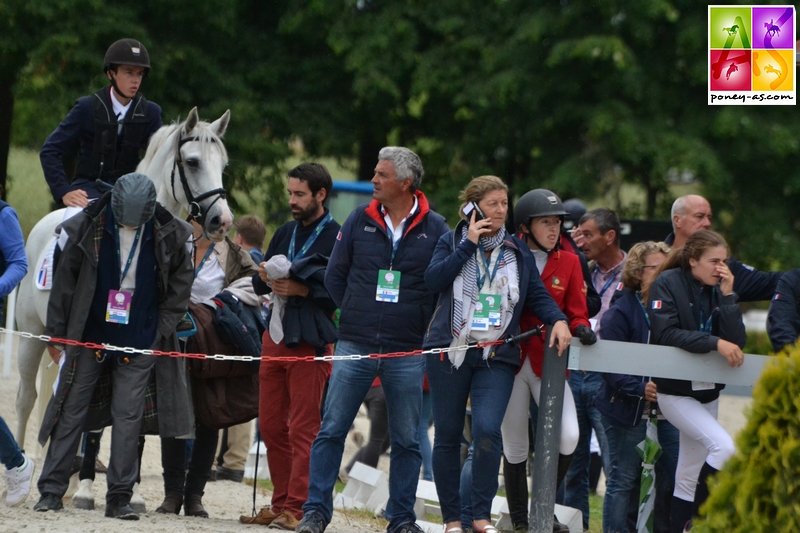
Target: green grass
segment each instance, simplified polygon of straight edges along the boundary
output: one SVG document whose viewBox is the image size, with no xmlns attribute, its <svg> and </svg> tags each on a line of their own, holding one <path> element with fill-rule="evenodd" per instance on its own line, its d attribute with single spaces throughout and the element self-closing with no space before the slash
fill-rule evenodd
<svg viewBox="0 0 800 533">
<path fill-rule="evenodd" d="M 589 529 L 589 533 L 602 533 L 602 517 L 603 497 L 591 492 L 589 499 L 590 508 Z M 385 530 L 387 523 L 384 519 L 376 517 L 370 512 L 365 510 L 349 510 L 345 511 L 337 510 L 347 517 L 370 521 L 376 528 L 376 530 Z M 273 486 L 271 480 L 259 480 L 258 487 L 262 495 L 265 495 L 267 491 L 273 491 Z M 441 517 L 428 514 L 424 520 L 434 523 L 441 523 Z M 345 484 L 338 480 L 335 486 L 334 493 L 338 493 L 343 491 Z M 245 479 L 244 483 L 252 485 L 252 480 Z M 505 497 L 505 492 L 501 490 L 498 495 Z"/>
<path fill-rule="evenodd" d="M 7 198 L 9 203 L 17 212 L 25 238 L 38 220 L 50 211 L 53 201 L 49 188 L 44 178 L 42 169 L 39 160 L 38 152 L 27 149 L 12 148 L 9 155 L 7 187 Z"/>
</svg>

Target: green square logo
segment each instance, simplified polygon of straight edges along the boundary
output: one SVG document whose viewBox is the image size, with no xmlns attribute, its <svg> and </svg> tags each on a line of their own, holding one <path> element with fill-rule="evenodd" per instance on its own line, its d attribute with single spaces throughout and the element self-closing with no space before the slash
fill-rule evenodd
<svg viewBox="0 0 800 533">
<path fill-rule="evenodd" d="M 752 22 L 750 7 L 720 7 L 710 6 L 709 29 L 710 49 L 751 49 Z"/>
</svg>

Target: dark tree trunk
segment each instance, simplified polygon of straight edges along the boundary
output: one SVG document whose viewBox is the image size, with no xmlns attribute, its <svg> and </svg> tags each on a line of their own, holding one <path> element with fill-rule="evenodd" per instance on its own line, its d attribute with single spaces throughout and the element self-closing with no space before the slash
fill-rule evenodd
<svg viewBox="0 0 800 533">
<path fill-rule="evenodd" d="M 647 194 L 646 207 L 646 217 L 649 221 L 655 219 L 655 214 L 657 198 L 657 195 L 659 191 L 657 187 L 651 186 L 649 184 L 646 190 Z"/>
<path fill-rule="evenodd" d="M 370 130 L 363 132 L 359 140 L 358 169 L 357 179 L 360 181 L 369 181 L 373 178 L 375 166 L 377 164 L 378 152 L 383 147 L 380 143 L 376 141 Z"/>
<path fill-rule="evenodd" d="M 4 78 L 0 78 L 0 197 L 6 200 L 6 189 L 8 164 L 13 114 L 14 100 L 12 88 L 14 84 L 9 80 Z"/>
</svg>

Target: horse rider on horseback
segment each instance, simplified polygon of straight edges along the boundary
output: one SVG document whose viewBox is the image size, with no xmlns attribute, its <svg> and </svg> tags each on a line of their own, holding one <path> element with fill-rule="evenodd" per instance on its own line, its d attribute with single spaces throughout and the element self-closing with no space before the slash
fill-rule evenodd
<svg viewBox="0 0 800 533">
<path fill-rule="evenodd" d="M 46 140 L 40 152 L 40 158 L 46 180 L 56 203 L 68 206 L 65 220 L 102 195 L 95 182 L 99 179 L 111 185 L 121 176 L 135 170 L 151 136 L 162 126 L 161 107 L 147 100 L 139 91 L 140 85 L 150 70 L 149 55 L 144 45 L 137 40 L 126 38 L 114 42 L 106 51 L 103 70 L 111 84 L 90 95 L 79 98 L 70 112 Z M 74 153 L 77 147 L 78 153 L 73 180 L 69 181 L 64 158 Z M 60 248 L 65 247 L 66 235 L 59 237 Z"/>
</svg>

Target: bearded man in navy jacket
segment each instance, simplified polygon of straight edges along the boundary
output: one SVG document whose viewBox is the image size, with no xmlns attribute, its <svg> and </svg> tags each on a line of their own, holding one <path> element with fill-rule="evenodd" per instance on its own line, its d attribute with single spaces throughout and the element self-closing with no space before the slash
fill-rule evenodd
<svg viewBox="0 0 800 533">
<path fill-rule="evenodd" d="M 426 288 L 424 275 L 439 237 L 449 230 L 443 217 L 431 211 L 426 197 L 419 189 L 424 172 L 420 159 L 413 151 L 403 147 L 385 147 L 380 151 L 373 179 L 373 201 L 352 211 L 339 233 L 326 271 L 325 286 L 341 312 L 336 355 L 369 354 L 419 350 L 435 304 L 435 295 Z M 391 476 L 389 482 L 390 498 L 385 512 L 389 533 L 419 532 L 413 508 L 421 462 L 418 438 L 424 368 L 424 358 L 409 355 L 400 357 L 334 361 L 320 429 L 311 451 L 308 499 L 303 507 L 304 516 L 296 531 L 303 533 L 322 533 L 333 516 L 332 495 L 348 431 L 374 379 L 379 376 L 386 396 L 391 440 Z"/>
</svg>

